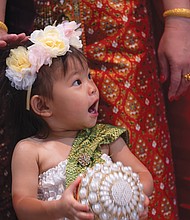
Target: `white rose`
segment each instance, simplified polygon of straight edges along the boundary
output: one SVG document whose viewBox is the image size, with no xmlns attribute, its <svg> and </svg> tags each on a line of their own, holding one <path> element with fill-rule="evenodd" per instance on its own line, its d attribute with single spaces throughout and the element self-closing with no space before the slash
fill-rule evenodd
<svg viewBox="0 0 190 220">
<path fill-rule="evenodd" d="M 47 52 L 52 58 L 63 55 L 69 50 L 69 39 L 67 38 L 62 34 L 60 32 L 57 27 L 53 26 L 48 26 L 43 30 L 38 30 L 34 31 L 31 35 L 30 40 L 37 45 L 39 45 L 43 46 L 46 50 Z"/>
</svg>

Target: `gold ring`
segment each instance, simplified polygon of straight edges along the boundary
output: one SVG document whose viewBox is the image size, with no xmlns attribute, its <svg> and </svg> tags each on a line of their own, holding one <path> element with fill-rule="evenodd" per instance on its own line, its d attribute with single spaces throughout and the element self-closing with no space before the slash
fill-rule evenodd
<svg viewBox="0 0 190 220">
<path fill-rule="evenodd" d="M 190 81 L 190 73 L 188 73 L 184 75 L 184 77 L 186 81 Z"/>
</svg>

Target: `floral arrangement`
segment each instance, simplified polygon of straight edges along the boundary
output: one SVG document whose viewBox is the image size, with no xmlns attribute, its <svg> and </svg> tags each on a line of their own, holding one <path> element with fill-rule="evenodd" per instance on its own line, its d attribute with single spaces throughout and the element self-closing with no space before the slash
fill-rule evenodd
<svg viewBox="0 0 190 220">
<path fill-rule="evenodd" d="M 52 65 L 52 59 L 61 56 L 65 55 L 68 50 L 69 52 L 70 44 L 76 48 L 82 48 L 82 43 L 80 39 L 82 32 L 80 25 L 74 21 L 68 22 L 70 21 L 64 21 L 63 23 L 56 26 L 54 25 L 50 25 L 44 28 L 44 30 L 36 30 L 29 36 L 29 40 L 33 43 L 31 46 L 27 47 L 20 46 L 15 49 L 11 49 L 9 56 L 6 60 L 6 64 L 7 66 L 5 75 L 11 82 L 11 86 L 16 88 L 18 90 L 26 90 L 31 89 L 32 85 L 36 79 L 39 69 L 44 65 Z"/>
</svg>

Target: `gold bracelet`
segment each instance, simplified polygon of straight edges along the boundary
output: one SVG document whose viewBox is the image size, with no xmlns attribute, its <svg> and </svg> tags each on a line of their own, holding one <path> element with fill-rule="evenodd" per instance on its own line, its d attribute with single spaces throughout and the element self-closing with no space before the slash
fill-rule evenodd
<svg viewBox="0 0 190 220">
<path fill-rule="evenodd" d="M 2 29 L 6 31 L 7 33 L 8 31 L 8 29 L 6 25 L 1 21 L 0 22 L 0 29 Z"/>
<path fill-rule="evenodd" d="M 190 18 L 190 9 L 182 8 L 175 8 L 173 9 L 167 10 L 163 13 L 163 17 L 174 16 L 182 17 L 186 18 Z"/>
</svg>

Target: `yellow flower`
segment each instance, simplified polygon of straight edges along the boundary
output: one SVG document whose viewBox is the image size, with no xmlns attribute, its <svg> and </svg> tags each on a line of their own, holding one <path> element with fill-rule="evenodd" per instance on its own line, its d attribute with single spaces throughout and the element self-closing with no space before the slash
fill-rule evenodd
<svg viewBox="0 0 190 220">
<path fill-rule="evenodd" d="M 63 55 L 69 50 L 69 41 L 60 31 L 57 27 L 53 26 L 48 26 L 43 30 L 37 30 L 32 33 L 31 36 L 30 40 L 35 44 L 37 45 L 39 44 L 44 47 L 51 56 L 51 57 L 55 57 Z"/>
<path fill-rule="evenodd" d="M 19 72 L 17 73 L 21 73 L 23 70 L 31 67 L 31 65 L 28 58 L 28 52 L 25 47 L 20 46 L 19 47 L 15 49 L 11 49 L 9 57 L 6 59 L 6 63 L 8 67 L 14 71 Z"/>
</svg>

